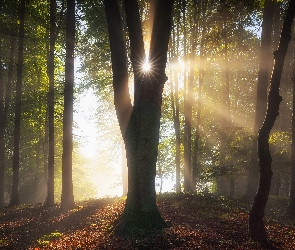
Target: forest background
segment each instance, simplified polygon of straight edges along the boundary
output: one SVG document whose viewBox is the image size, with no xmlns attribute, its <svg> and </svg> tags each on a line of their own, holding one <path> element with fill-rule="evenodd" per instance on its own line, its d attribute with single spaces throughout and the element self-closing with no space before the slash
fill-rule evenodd
<svg viewBox="0 0 295 250">
<path fill-rule="evenodd" d="M 203 1 L 175 1 L 173 20 L 166 72 L 168 77 L 163 96 L 159 151 L 157 166 L 157 191 L 207 192 L 229 196 L 246 195 L 253 199 L 257 185 L 251 174 L 258 177 L 258 164 L 253 164 L 253 142 L 255 138 L 255 121 L 257 97 L 257 86 L 260 54 L 262 17 L 264 1 Z M 104 196 L 122 195 L 127 193 L 125 153 L 113 103 L 112 76 L 108 33 L 103 2 L 78 1 L 76 11 L 76 44 L 75 51 L 76 73 L 74 93 L 73 182 L 75 200 L 82 200 Z M 49 94 L 49 83 L 50 25 L 49 2 L 29 0 L 25 7 L 23 46 L 24 52 L 23 73 L 22 77 L 19 176 L 19 195 L 21 203 L 44 203 L 47 194 L 49 134 L 48 98 Z M 1 188 L 4 204 L 9 203 L 13 180 L 13 160 L 15 127 L 16 95 L 19 34 L 19 1 L 1 1 L 1 69 L 0 74 L 1 90 L 1 148 L 5 153 L 1 155 Z M 285 61 L 281 84 L 281 94 L 283 98 L 280 108 L 280 114 L 272 131 L 270 141 L 273 160 L 272 167 L 274 172 L 271 194 L 285 197 L 289 196 L 291 169 L 291 121 L 293 105 L 292 94 L 292 81 L 295 41 L 293 35 Z M 62 187 L 62 142 L 65 49 L 65 15 L 67 10 L 64 1 L 56 1 L 56 39 L 54 47 L 54 172 L 55 202 L 59 201 Z M 284 13 L 288 1 L 272 1 L 273 16 L 268 20 L 271 24 L 270 46 L 267 52 L 270 60 L 264 59 L 269 79 L 273 65 L 273 53 L 278 46 Z M 139 1 L 145 43 L 147 47 L 151 22 L 148 1 Z M 131 80 L 133 78 L 130 61 L 128 62 Z"/>
</svg>

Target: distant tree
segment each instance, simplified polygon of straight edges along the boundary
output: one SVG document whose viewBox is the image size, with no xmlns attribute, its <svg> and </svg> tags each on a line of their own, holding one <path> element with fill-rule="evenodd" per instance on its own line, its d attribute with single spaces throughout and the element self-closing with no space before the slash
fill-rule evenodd
<svg viewBox="0 0 295 250">
<path fill-rule="evenodd" d="M 75 0 L 67 0 L 66 37 L 66 51 L 65 74 L 64 99 L 63 126 L 63 144 L 62 167 L 62 184 L 61 207 L 62 210 L 68 210 L 73 208 L 75 204 L 74 203 L 73 187 L 72 176 L 72 162 L 73 140 L 72 130 L 73 122 L 73 99 L 74 77 L 74 59 L 75 37 Z"/>
<path fill-rule="evenodd" d="M 175 173 L 176 179 L 175 177 L 176 182 L 175 187 L 177 193 L 181 192 L 180 173 L 180 148 L 181 144 L 180 135 L 180 112 L 179 93 L 178 68 L 179 46 L 179 39 L 180 28 L 178 24 L 175 24 L 173 30 L 172 34 L 171 49 L 171 53 L 173 68 L 171 71 L 171 74 L 173 70 L 173 79 L 171 76 L 171 103 L 173 114 L 173 119 L 175 134 Z M 176 7 L 174 11 L 174 15 L 180 23 L 180 8 L 177 6 L 181 3 L 177 2 Z M 173 85 L 174 82 L 174 87 Z"/>
<path fill-rule="evenodd" d="M 199 148 L 201 136 L 200 135 L 201 113 L 201 102 L 202 94 L 201 94 L 203 82 L 204 82 L 204 63 L 205 57 L 204 52 L 205 48 L 205 41 L 206 23 L 205 19 L 206 17 L 207 5 L 207 1 L 205 0 L 206 1 L 201 1 L 199 14 L 198 21 L 201 19 L 202 16 L 202 21 L 200 25 L 199 23 L 200 34 L 199 36 L 201 37 L 200 44 L 200 55 L 199 64 L 198 81 L 198 85 L 197 89 L 198 93 L 197 98 L 197 111 L 196 120 L 194 125 L 195 129 L 193 149 L 192 164 L 192 183 L 193 191 L 196 191 L 197 178 L 199 163 L 199 158 L 198 160 L 200 146 Z"/>
<path fill-rule="evenodd" d="M 269 148 L 269 136 L 272 128 L 279 113 L 279 106 L 282 99 L 279 93 L 280 87 L 280 81 L 283 69 L 284 61 L 291 36 L 291 29 L 295 14 L 295 0 L 290 0 L 283 26 L 279 45 L 278 49 L 274 53 L 275 62 L 273 71 L 270 82 L 270 89 L 268 95 L 268 104 L 266 114 L 258 135 L 258 150 L 259 168 L 260 174 L 258 190 L 255 196 L 254 201 L 249 216 L 249 232 L 251 239 L 263 243 L 267 243 L 267 233 L 263 221 L 265 208 L 270 190 L 272 174 L 271 163 L 272 165 L 272 159 Z"/>
<path fill-rule="evenodd" d="M 128 83 L 126 52 L 125 44 L 122 35 L 122 28 L 119 10 L 118 1 L 114 0 L 104 0 L 109 33 L 113 72 L 115 99 L 115 105 L 120 126 L 126 147 L 128 167 L 128 191 L 125 209 L 115 229 L 117 233 L 128 233 L 133 232 L 139 229 L 160 229 L 166 227 L 167 225 L 159 213 L 156 203 L 155 181 L 158 150 L 162 95 L 164 85 L 167 79 L 165 72 L 167 58 L 168 44 L 171 26 L 173 0 L 165 1 L 157 1 L 156 6 L 150 46 L 149 59 L 151 66 L 150 72 L 144 74 L 142 70 L 142 65 L 145 60 L 142 32 L 137 0 L 124 0 L 126 17 L 129 34 L 131 54 L 132 67 L 133 65 L 135 92 L 133 109 L 128 101 L 129 97 L 126 87 L 126 82 Z M 121 107 L 117 107 L 122 103 L 116 101 L 118 95 L 125 96 Z M 132 109 L 130 117 L 122 116 L 124 113 L 128 115 Z M 123 77 L 117 82 L 119 76 Z"/>
<path fill-rule="evenodd" d="M 19 205 L 19 180 L 20 158 L 20 149 L 21 117 L 21 113 L 22 103 L 21 99 L 22 93 L 23 71 L 23 66 L 24 58 L 23 54 L 24 48 L 23 49 L 24 36 L 24 32 L 25 10 L 25 0 L 21 0 L 20 4 L 19 13 L 19 30 L 18 51 L 17 74 L 16 88 L 15 107 L 15 113 L 14 136 L 13 160 L 13 180 L 11 197 L 10 202 L 10 206 Z"/>
</svg>

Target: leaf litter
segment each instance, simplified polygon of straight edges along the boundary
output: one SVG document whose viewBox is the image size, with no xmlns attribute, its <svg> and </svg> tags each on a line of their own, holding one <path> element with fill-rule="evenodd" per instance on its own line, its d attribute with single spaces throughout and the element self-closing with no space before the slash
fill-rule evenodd
<svg viewBox="0 0 295 250">
<path fill-rule="evenodd" d="M 111 234 L 112 227 L 124 210 L 125 198 L 109 198 L 77 202 L 77 208 L 63 213 L 58 206 L 48 208 L 41 205 L 24 205 L 11 208 L 7 207 L 0 209 L 0 249 L 38 250 L 43 249 L 67 249 L 71 250 L 90 249 L 185 249 L 266 249 L 257 243 L 249 240 L 247 229 L 248 211 L 250 206 L 243 203 L 241 199 L 206 195 L 182 194 L 164 194 L 159 196 L 157 201 L 159 209 L 164 219 L 170 223 L 172 227 L 147 235 L 143 234 L 139 237 L 118 237 Z M 282 205 L 287 205 L 284 199 L 279 200 L 275 198 L 270 200 L 265 220 L 269 238 L 275 249 L 295 249 L 295 219 L 287 216 L 282 209 Z"/>
</svg>

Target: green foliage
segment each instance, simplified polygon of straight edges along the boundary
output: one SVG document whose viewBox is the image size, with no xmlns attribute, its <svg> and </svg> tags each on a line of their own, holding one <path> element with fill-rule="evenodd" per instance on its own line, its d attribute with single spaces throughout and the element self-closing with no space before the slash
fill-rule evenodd
<svg viewBox="0 0 295 250">
<path fill-rule="evenodd" d="M 39 239 L 36 241 L 41 245 L 48 245 L 50 242 L 51 241 L 55 240 L 61 237 L 62 237 L 62 233 L 58 232 L 52 232 L 52 233 L 44 235 Z"/>
</svg>

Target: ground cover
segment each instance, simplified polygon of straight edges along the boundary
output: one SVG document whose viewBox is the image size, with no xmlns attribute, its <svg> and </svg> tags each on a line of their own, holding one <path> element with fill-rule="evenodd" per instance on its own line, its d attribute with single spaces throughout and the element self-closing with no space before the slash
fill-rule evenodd
<svg viewBox="0 0 295 250">
<path fill-rule="evenodd" d="M 139 233 L 133 237 L 117 237 L 111 234 L 112 227 L 124 208 L 125 198 L 109 198 L 77 202 L 77 208 L 67 212 L 61 212 L 58 206 L 50 208 L 44 207 L 40 204 L 32 205 L 24 205 L 11 208 L 7 207 L 0 209 L 0 249 L 30 249 L 34 250 L 45 249 L 147 249 L 257 249 L 267 248 L 249 240 L 247 229 L 248 210 L 250 206 L 244 203 L 238 198 L 219 197 L 208 195 L 166 194 L 158 196 L 158 205 L 161 213 L 171 226 L 163 231 L 147 235 Z M 266 217 L 266 223 L 270 241 L 275 249 L 295 249 L 295 219 L 286 215 L 287 200 L 283 198 L 270 198 L 267 208 Z"/>
</svg>

